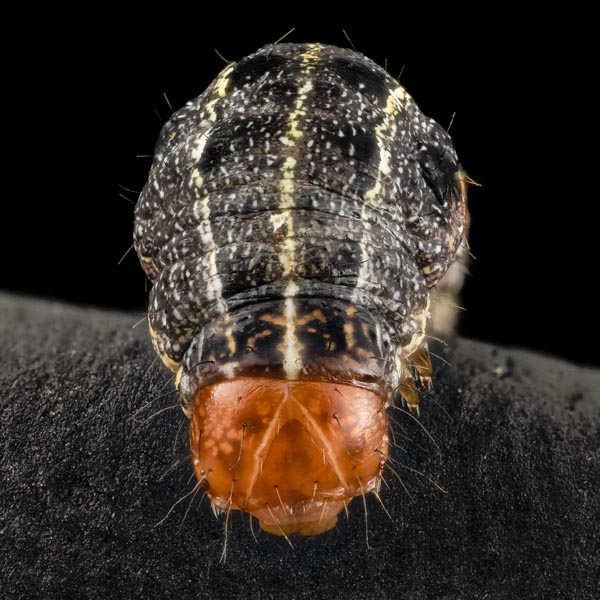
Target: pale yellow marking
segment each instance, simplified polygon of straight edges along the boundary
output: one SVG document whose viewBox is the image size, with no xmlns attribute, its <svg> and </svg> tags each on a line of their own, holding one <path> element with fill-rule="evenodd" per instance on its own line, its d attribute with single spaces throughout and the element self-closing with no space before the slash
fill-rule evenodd
<svg viewBox="0 0 600 600">
<path fill-rule="evenodd" d="M 317 61 L 320 60 L 320 56 L 319 52 L 321 49 L 321 44 L 309 44 L 307 50 L 303 53 L 301 55 L 303 62 Z"/>
<path fill-rule="evenodd" d="M 158 270 L 154 262 L 152 257 L 150 257 L 140 256 L 140 260 L 144 263 L 148 265 L 149 268 L 156 272 L 158 272 Z"/>
<path fill-rule="evenodd" d="M 259 316 L 259 320 L 279 326 L 282 326 L 286 324 L 285 318 L 282 317 L 278 315 L 276 315 L 267 314 Z"/>
<path fill-rule="evenodd" d="M 218 118 L 215 108 L 216 104 L 224 97 L 226 96 L 226 89 L 229 82 L 229 77 L 235 67 L 235 63 L 233 63 L 224 68 L 213 83 L 212 92 L 213 97 L 205 106 L 204 111 L 208 113 L 209 121 L 216 122 Z"/>
<path fill-rule="evenodd" d="M 218 272 L 216 260 L 217 248 L 212 234 L 212 230 L 210 222 L 210 209 L 209 202 L 210 196 L 206 194 L 196 202 L 194 209 L 196 215 L 200 221 L 198 228 L 202 242 L 205 248 L 205 254 L 208 258 L 209 264 L 209 273 L 206 279 L 207 295 L 209 300 L 216 300 L 221 313 L 225 313 L 227 309 L 226 305 L 222 297 L 223 288 L 221 279 Z"/>
<path fill-rule="evenodd" d="M 294 177 L 294 172 L 297 162 L 295 158 L 290 156 L 286 158 L 281 168 L 281 179 L 279 183 L 279 188 L 281 195 L 279 207 L 283 212 L 293 207 Z"/>
<path fill-rule="evenodd" d="M 294 180 L 297 161 L 293 156 L 288 156 L 280 169 L 281 175 L 279 183 L 280 201 L 279 205 L 280 215 L 272 220 L 274 231 L 286 227 L 285 238 L 280 259 L 283 270 L 283 277 L 289 279 L 284 295 L 286 297 L 284 310 L 285 322 L 284 344 L 282 349 L 284 356 L 283 366 L 288 379 L 296 379 L 300 372 L 302 364 L 302 346 L 296 335 L 296 309 L 294 298 L 299 289 L 292 279 L 297 266 L 295 234 L 293 216 L 294 200 L 293 196 L 295 189 Z M 306 116 L 305 104 L 308 94 L 313 90 L 313 84 L 310 75 L 320 58 L 319 53 L 321 46 L 317 44 L 311 44 L 301 56 L 302 72 L 306 80 L 298 91 L 298 95 L 294 104 L 294 110 L 289 114 L 287 122 L 287 130 L 279 140 L 283 145 L 293 149 L 304 134 L 301 127 L 302 119 Z"/>
<path fill-rule="evenodd" d="M 199 188 L 201 188 L 203 184 L 203 178 L 198 169 L 194 169 L 191 174 L 191 176 L 194 181 L 195 186 Z"/>
<path fill-rule="evenodd" d="M 317 308 L 310 312 L 311 313 L 306 314 L 298 319 L 298 326 L 302 326 L 309 322 L 313 320 L 317 320 L 321 322 L 326 322 L 326 318 L 323 312 L 320 308 Z"/>
<path fill-rule="evenodd" d="M 405 108 L 400 99 L 405 99 L 407 95 L 403 88 L 400 86 L 390 92 L 383 110 L 384 117 L 381 123 L 375 130 L 377 145 L 380 155 L 377 178 L 374 185 L 365 193 L 361 216 L 362 221 L 366 226 L 369 210 L 376 205 L 381 198 L 384 189 L 383 180 L 391 174 L 391 155 L 385 144 L 386 140 L 393 137 L 397 128 L 396 121 L 396 115 Z M 355 289 L 353 293 L 353 301 L 357 300 L 359 291 L 368 280 L 370 270 L 369 259 L 364 240 L 359 244 L 361 249 L 361 265 Z"/>
<path fill-rule="evenodd" d="M 390 92 L 391 96 L 396 103 L 399 111 L 403 110 L 406 104 L 406 100 L 411 100 L 411 97 L 402 86 L 399 86 Z"/>
<path fill-rule="evenodd" d="M 286 288 L 285 293 L 286 298 L 285 303 L 285 314 L 286 324 L 284 338 L 284 355 L 283 366 L 288 379 L 297 379 L 301 369 L 302 361 L 301 350 L 302 346 L 297 338 L 295 329 L 296 327 L 296 307 L 294 298 L 298 291 L 297 286 L 294 281 L 290 280 Z"/>
<path fill-rule="evenodd" d="M 270 330 L 263 330 L 263 331 L 253 336 L 248 339 L 248 346 L 253 347 L 257 340 L 261 338 L 267 337 L 273 334 L 274 333 Z"/>
<path fill-rule="evenodd" d="M 212 126 L 199 133 L 199 140 L 188 140 L 188 143 L 192 144 L 193 148 L 191 153 L 191 157 L 195 162 L 199 161 L 203 153 L 207 143 L 209 139 L 209 135 L 211 132 Z"/>
<path fill-rule="evenodd" d="M 285 215 L 280 213 L 275 213 L 277 214 L 272 214 L 270 218 L 274 233 L 275 232 L 276 232 L 283 227 L 286 223 Z"/>
<path fill-rule="evenodd" d="M 176 374 L 175 381 L 175 387 L 178 391 L 180 383 L 182 375 L 183 375 L 184 369 L 183 365 L 180 365 L 180 366 Z"/>
<path fill-rule="evenodd" d="M 367 350 L 361 347 L 357 347 L 356 346 L 355 351 L 358 357 L 363 359 L 366 360 L 372 358 L 374 358 L 372 354 Z"/>
<path fill-rule="evenodd" d="M 148 325 L 152 344 L 156 352 L 165 366 L 173 372 L 177 372 L 180 368 L 180 363 L 172 359 L 164 353 L 162 348 L 160 342 L 158 334 L 154 331 L 149 320 Z"/>
<path fill-rule="evenodd" d="M 296 264 L 295 262 L 296 246 L 294 238 L 286 237 L 283 248 L 284 252 L 280 255 L 280 259 L 283 269 L 283 276 L 287 277 L 293 274 L 295 269 Z M 291 216 L 286 223 L 288 226 L 288 236 L 289 234 L 289 228 L 291 224 Z"/>
<path fill-rule="evenodd" d="M 353 324 L 350 322 L 345 322 L 343 326 L 346 344 L 348 350 L 352 350 L 356 343 Z"/>
<path fill-rule="evenodd" d="M 299 90 L 299 94 L 295 104 L 295 110 L 291 112 L 288 120 L 289 126 L 287 134 L 295 139 L 299 139 L 303 137 L 304 133 L 299 127 L 300 121 L 301 118 L 307 114 L 303 107 L 306 99 L 309 93 L 313 88 L 312 80 L 308 79 Z M 306 69 L 305 73 L 308 74 L 312 71 L 313 65 Z"/>
<path fill-rule="evenodd" d="M 230 352 L 230 355 L 234 355 L 236 351 L 236 342 L 233 336 L 233 329 L 232 327 L 228 327 L 225 331 L 225 336 L 227 340 L 229 352 Z"/>
</svg>

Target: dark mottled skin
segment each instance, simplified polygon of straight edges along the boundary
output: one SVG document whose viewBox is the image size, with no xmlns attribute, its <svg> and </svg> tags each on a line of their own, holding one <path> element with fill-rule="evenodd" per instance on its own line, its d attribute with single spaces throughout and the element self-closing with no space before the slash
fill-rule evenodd
<svg viewBox="0 0 600 600">
<path fill-rule="evenodd" d="M 302 315 L 298 336 L 305 349 L 304 378 L 314 381 L 331 381 L 331 371 L 335 372 L 338 383 L 356 383 L 357 378 L 362 386 L 380 392 L 385 391 L 384 380 L 390 366 L 378 358 L 389 345 L 389 339 L 381 340 L 381 326 L 367 311 L 361 310 L 349 315 L 347 303 L 334 300 L 300 299 L 298 313 Z M 276 378 L 286 378 L 277 349 L 282 343 L 285 328 L 278 319 L 273 323 L 273 307 L 271 302 L 260 304 L 253 304 L 234 312 L 230 319 L 220 318 L 213 321 L 203 329 L 203 337 L 210 339 L 210 351 L 200 354 L 198 345 L 193 340 L 183 360 L 184 369 L 189 373 L 203 361 L 203 384 L 208 385 L 222 379 L 220 365 L 224 362 L 235 361 L 244 374 L 250 376 L 263 376 L 267 374 Z M 351 324 L 354 334 L 354 343 L 350 345 L 344 331 L 344 324 Z M 230 352 L 228 346 L 228 329 L 236 341 L 236 352 Z M 183 395 L 187 389 L 181 389 Z"/>
<path fill-rule="evenodd" d="M 428 291 L 447 270 L 462 239 L 465 215 L 460 166 L 450 138 L 436 122 L 422 114 L 410 96 L 383 69 L 359 53 L 330 46 L 296 44 L 268 46 L 230 66 L 198 97 L 173 115 L 161 133 L 150 175 L 136 208 L 135 245 L 147 273 L 154 283 L 150 299 L 149 318 L 156 349 L 173 371 L 183 364 L 179 389 L 186 404 L 201 384 L 245 373 L 285 376 L 285 351 L 290 348 L 290 296 L 293 300 L 293 342 L 300 352 L 295 378 L 325 377 L 377 386 L 388 392 L 398 385 L 397 361 L 402 349 L 422 339 L 428 304 Z M 316 333 L 307 331 L 316 324 L 304 316 L 320 306 L 328 319 Z M 270 331 L 254 345 L 247 341 L 265 328 Z M 271 322 L 260 321 L 262 315 L 271 315 Z"/>
</svg>

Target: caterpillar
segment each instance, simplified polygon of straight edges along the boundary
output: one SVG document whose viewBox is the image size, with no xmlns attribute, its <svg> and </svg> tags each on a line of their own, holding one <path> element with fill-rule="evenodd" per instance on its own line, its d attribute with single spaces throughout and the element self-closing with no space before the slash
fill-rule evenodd
<svg viewBox="0 0 600 600">
<path fill-rule="evenodd" d="M 383 69 L 360 53 L 328 45 L 282 43 L 263 47 L 253 54 L 225 67 L 204 93 L 173 114 L 160 133 L 150 173 L 135 209 L 134 246 L 151 282 L 148 315 L 152 344 L 165 365 L 173 371 L 183 410 L 190 420 L 190 446 L 195 474 L 217 511 L 244 510 L 259 519 L 262 529 L 277 535 L 313 535 L 329 530 L 352 498 L 378 489 L 389 446 L 386 409 L 401 398 L 415 414 L 419 406 L 419 391 L 431 384 L 432 370 L 426 340 L 431 291 L 452 264 L 466 230 L 466 180 L 449 135 L 436 121 L 423 115 L 407 91 Z"/>
</svg>

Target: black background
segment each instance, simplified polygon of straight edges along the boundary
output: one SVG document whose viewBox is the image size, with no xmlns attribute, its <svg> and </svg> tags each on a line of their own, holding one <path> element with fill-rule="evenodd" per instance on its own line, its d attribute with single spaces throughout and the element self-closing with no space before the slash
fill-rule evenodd
<svg viewBox="0 0 600 600">
<path fill-rule="evenodd" d="M 449 22 L 438 31 L 429 30 L 423 18 L 398 20 L 382 12 L 374 22 L 300 25 L 287 41 L 315 41 L 348 46 L 341 28 L 347 30 L 357 48 L 396 75 L 404 68 L 401 81 L 423 110 L 446 127 L 456 111 L 451 133 L 465 170 L 484 187 L 470 189 L 472 270 L 463 295 L 464 313 L 461 326 L 463 335 L 505 344 L 527 346 L 586 363 L 600 363 L 591 343 L 596 337 L 596 293 L 590 290 L 595 280 L 597 221 L 592 213 L 598 201 L 592 166 L 584 166 L 594 151 L 584 149 L 595 120 L 584 106 L 591 83 L 585 61 L 590 55 L 575 32 L 512 18 L 470 16 L 476 24 Z M 10 105 L 5 113 L 5 147 L 15 162 L 5 169 L 5 178 L 15 189 L 5 188 L 0 288 L 87 304 L 143 311 L 147 296 L 143 274 L 133 251 L 117 264 L 131 243 L 134 194 L 123 189 L 142 190 L 151 159 L 136 155 L 151 155 L 162 122 L 171 114 L 163 92 L 175 109 L 202 92 L 224 65 L 214 48 L 233 61 L 282 36 L 295 23 L 282 20 L 271 26 L 203 16 L 201 10 L 181 13 L 164 11 L 151 23 L 92 12 L 74 25 L 54 25 L 16 41 L 8 60 L 7 73 Z"/>
</svg>

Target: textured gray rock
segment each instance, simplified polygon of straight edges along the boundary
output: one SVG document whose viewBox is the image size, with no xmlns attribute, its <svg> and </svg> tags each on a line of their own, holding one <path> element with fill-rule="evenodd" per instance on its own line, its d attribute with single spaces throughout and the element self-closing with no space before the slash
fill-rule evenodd
<svg viewBox="0 0 600 600">
<path fill-rule="evenodd" d="M 431 403 L 424 399 L 420 420 L 436 441 L 438 448 L 415 422 L 401 412 L 394 413 L 397 447 L 392 464 L 410 492 L 410 498 L 390 470 L 381 493 L 391 521 L 373 496 L 367 497 L 369 549 L 366 544 L 363 508 L 359 499 L 351 503 L 349 520 L 323 536 L 294 540 L 294 550 L 282 539 L 257 531 L 257 544 L 238 513 L 231 514 L 227 561 L 219 563 L 223 544 L 223 522 L 215 520 L 205 499 L 199 507 L 199 495 L 188 511 L 190 497 L 170 508 L 194 486 L 187 451 L 187 423 L 178 407 L 169 374 L 154 357 L 144 324 L 132 329 L 139 316 L 69 306 L 4 294 L 0 299 L 0 334 L 4 354 L 0 374 L 2 449 L 0 503 L 0 586 L 4 598 L 277 598 L 284 594 L 291 598 L 434 598 L 593 598 L 597 590 L 600 465 L 600 372 L 520 350 L 505 349 L 457 338 L 443 354 L 453 367 L 438 361 L 434 364 L 435 386 Z M 427 474 L 428 479 L 397 463 Z"/>
</svg>

